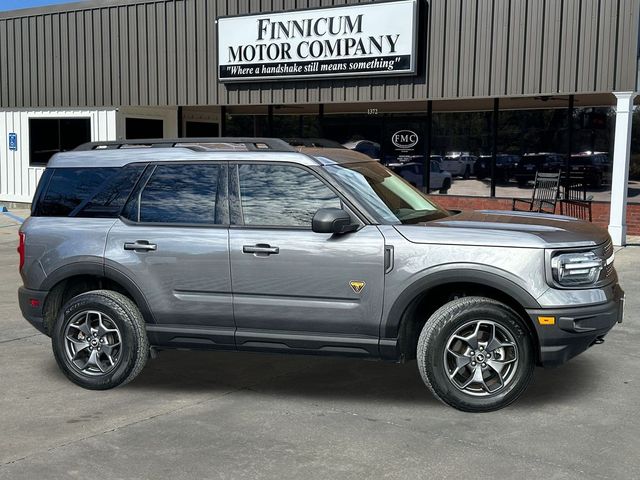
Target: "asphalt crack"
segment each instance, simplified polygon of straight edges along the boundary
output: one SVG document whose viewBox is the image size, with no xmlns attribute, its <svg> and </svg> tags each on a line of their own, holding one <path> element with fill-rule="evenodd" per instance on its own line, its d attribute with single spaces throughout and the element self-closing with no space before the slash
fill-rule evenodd
<svg viewBox="0 0 640 480">
<path fill-rule="evenodd" d="M 39 336 L 43 335 L 39 333 L 35 333 L 35 334 L 28 335 L 26 336 L 13 339 L 5 340 L 0 341 L 0 344 L 10 343 L 11 342 L 18 341 L 22 340 Z"/>
</svg>

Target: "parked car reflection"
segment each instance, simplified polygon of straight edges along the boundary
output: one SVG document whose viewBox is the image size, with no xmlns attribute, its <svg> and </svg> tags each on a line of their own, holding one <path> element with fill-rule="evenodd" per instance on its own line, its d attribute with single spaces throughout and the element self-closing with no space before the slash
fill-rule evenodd
<svg viewBox="0 0 640 480">
<path fill-rule="evenodd" d="M 423 180 L 424 164 L 421 162 L 411 162 L 407 163 L 391 163 L 386 166 L 391 169 L 413 185 L 419 188 L 423 186 Z M 430 163 L 431 168 L 430 173 L 430 190 L 439 190 L 439 193 L 446 194 L 451 187 L 452 183 L 452 176 L 450 172 L 442 170 L 439 163 L 432 159 Z"/>
<path fill-rule="evenodd" d="M 440 165 L 443 170 L 450 172 L 452 176 L 459 176 L 466 180 L 474 173 L 477 157 L 466 153 L 456 152 L 454 153 L 449 153 L 440 160 Z"/>
<path fill-rule="evenodd" d="M 498 154 L 496 157 L 495 174 L 497 181 L 507 182 L 512 178 L 521 159 L 520 155 L 502 154 Z M 482 155 L 475 161 L 474 174 L 479 181 L 491 176 L 491 155 Z"/>
<path fill-rule="evenodd" d="M 344 147 L 364 154 L 375 160 L 380 160 L 381 150 L 380 144 L 372 141 L 366 140 L 355 140 L 343 144 Z"/>
<path fill-rule="evenodd" d="M 536 172 L 548 173 L 561 171 L 565 165 L 565 156 L 555 153 L 531 153 L 523 156 L 515 170 L 514 177 L 520 187 L 524 187 L 530 181 L 534 180 Z"/>
<path fill-rule="evenodd" d="M 572 176 L 578 175 L 582 177 L 587 185 L 594 188 L 600 188 L 605 184 L 610 184 L 611 180 L 611 163 L 607 152 L 592 152 L 588 151 L 571 155 L 570 171 Z"/>
</svg>

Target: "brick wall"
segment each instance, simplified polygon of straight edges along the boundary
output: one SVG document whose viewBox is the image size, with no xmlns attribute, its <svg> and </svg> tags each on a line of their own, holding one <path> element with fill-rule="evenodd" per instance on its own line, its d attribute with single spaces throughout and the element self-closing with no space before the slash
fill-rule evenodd
<svg viewBox="0 0 640 480">
<path fill-rule="evenodd" d="M 439 204 L 445 208 L 449 209 L 468 210 L 480 210 L 484 209 L 501 210 L 511 210 L 512 206 L 512 199 L 508 198 L 495 198 L 464 196 L 440 195 L 434 195 L 432 198 Z M 628 235 L 640 235 L 640 203 L 629 203 L 627 206 L 627 219 Z M 607 202 L 592 202 L 592 211 L 593 223 L 606 228 L 609 222 L 609 216 L 610 204 Z"/>
</svg>

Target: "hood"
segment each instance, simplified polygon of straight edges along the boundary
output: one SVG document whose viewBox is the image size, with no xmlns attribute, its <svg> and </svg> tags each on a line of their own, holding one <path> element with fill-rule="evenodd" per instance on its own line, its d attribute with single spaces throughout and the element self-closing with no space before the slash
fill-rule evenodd
<svg viewBox="0 0 640 480">
<path fill-rule="evenodd" d="M 431 243 L 436 244 L 494 246 L 536 248 L 556 248 L 596 246 L 609 241 L 610 237 L 605 229 L 586 222 L 565 216 L 524 212 L 496 211 L 485 210 L 481 211 L 466 211 L 455 213 L 451 216 L 430 222 L 412 225 L 396 225 L 396 230 L 413 243 Z"/>
</svg>

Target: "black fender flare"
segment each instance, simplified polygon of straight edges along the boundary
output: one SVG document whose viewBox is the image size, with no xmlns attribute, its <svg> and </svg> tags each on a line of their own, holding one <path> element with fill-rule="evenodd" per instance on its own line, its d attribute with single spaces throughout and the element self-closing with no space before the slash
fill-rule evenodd
<svg viewBox="0 0 640 480">
<path fill-rule="evenodd" d="M 76 276 L 87 275 L 106 278 L 115 282 L 122 286 L 131 296 L 137 305 L 147 323 L 155 323 L 152 312 L 146 299 L 143 293 L 135 283 L 126 275 L 114 268 L 97 261 L 83 261 L 68 264 L 60 267 L 47 276 L 40 286 L 39 290 L 45 291 L 49 291 L 62 281 Z"/>
<path fill-rule="evenodd" d="M 404 313 L 410 304 L 425 291 L 448 284 L 457 283 L 474 284 L 493 288 L 502 292 L 510 297 L 524 309 L 532 309 L 541 308 L 538 302 L 526 289 L 519 285 L 512 279 L 513 275 L 508 272 L 496 268 L 484 267 L 480 268 L 476 265 L 439 266 L 437 271 L 425 271 L 423 275 L 408 286 L 403 291 L 394 301 L 387 314 L 382 320 L 380 329 L 381 339 L 397 339 Z"/>
</svg>

